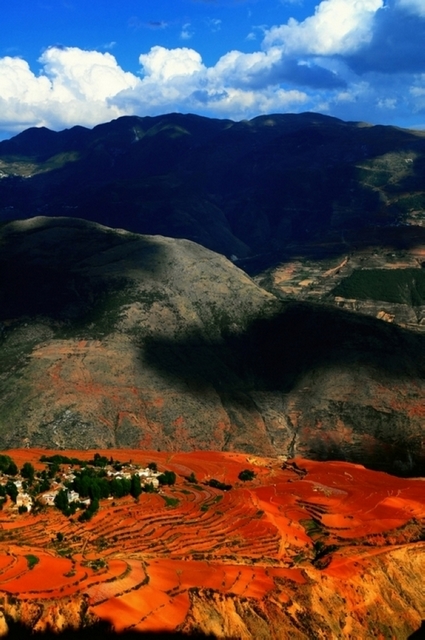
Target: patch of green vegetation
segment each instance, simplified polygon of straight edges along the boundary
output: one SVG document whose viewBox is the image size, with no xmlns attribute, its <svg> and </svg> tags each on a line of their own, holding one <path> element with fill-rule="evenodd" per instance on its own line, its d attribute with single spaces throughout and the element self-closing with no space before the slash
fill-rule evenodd
<svg viewBox="0 0 425 640">
<path fill-rule="evenodd" d="M 51 157 L 46 161 L 38 166 L 36 173 L 46 172 L 64 167 L 67 163 L 75 162 L 79 160 L 81 156 L 79 152 L 73 151 L 75 152 L 63 152 Z"/>
<path fill-rule="evenodd" d="M 0 458 L 0 471 L 8 475 L 16 475 L 18 471 L 18 469 L 16 465 L 10 456 L 1 453 Z"/>
<path fill-rule="evenodd" d="M 315 555 L 314 562 L 321 560 L 326 556 L 332 553 L 338 549 L 338 545 L 327 545 L 322 541 L 319 540 L 314 543 L 313 547 Z"/>
<path fill-rule="evenodd" d="M 207 485 L 214 488 L 219 489 L 223 491 L 227 491 L 232 489 L 232 485 L 221 482 L 214 478 L 212 478 L 206 482 Z"/>
<path fill-rule="evenodd" d="M 176 476 L 175 472 L 167 470 L 157 477 L 159 484 L 164 485 L 174 485 L 176 481 Z"/>
<path fill-rule="evenodd" d="M 415 180 L 414 159 L 414 154 L 407 152 L 390 152 L 366 161 L 357 167 L 357 176 L 361 183 L 370 187 L 377 187 L 386 190 L 393 190 L 395 186 L 399 185 L 400 181 L 408 179 Z"/>
<path fill-rule="evenodd" d="M 179 499 L 177 498 L 165 495 L 160 496 L 163 498 L 165 502 L 167 507 L 176 507 L 179 503 Z"/>
<path fill-rule="evenodd" d="M 256 475 L 254 471 L 249 469 L 244 469 L 239 473 L 238 478 L 242 481 L 252 481 Z"/>
<path fill-rule="evenodd" d="M 298 564 L 303 562 L 307 559 L 308 559 L 306 555 L 302 553 L 299 553 L 293 557 L 293 562 L 294 564 Z"/>
<path fill-rule="evenodd" d="M 379 269 L 357 270 L 344 280 L 332 291 L 333 295 L 349 299 L 385 301 L 391 303 L 407 304 L 411 306 L 420 306 L 425 304 L 425 269 L 408 268 L 406 269 Z"/>
<path fill-rule="evenodd" d="M 29 555 L 25 555 L 26 560 L 27 558 L 27 563 L 28 567 L 30 570 L 34 568 L 35 565 L 39 563 L 39 558 L 36 556 L 32 554 L 27 554 Z"/>
<path fill-rule="evenodd" d="M 106 560 L 102 558 L 99 558 L 91 560 L 85 561 L 81 565 L 89 567 L 95 571 L 108 567 L 108 564 Z"/>
<path fill-rule="evenodd" d="M 313 519 L 300 520 L 300 524 L 302 525 L 306 532 L 310 537 L 321 535 L 323 532 L 321 523 L 317 519 L 311 518 Z"/>
<path fill-rule="evenodd" d="M 408 213 L 414 211 L 421 211 L 425 210 L 425 192 L 416 192 L 414 193 L 410 193 L 402 196 L 397 199 L 397 207 L 401 213 Z"/>
</svg>

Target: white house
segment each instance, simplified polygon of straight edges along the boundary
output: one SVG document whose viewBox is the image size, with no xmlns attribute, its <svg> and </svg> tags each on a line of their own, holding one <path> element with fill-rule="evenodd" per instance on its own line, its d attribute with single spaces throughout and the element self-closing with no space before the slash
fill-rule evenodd
<svg viewBox="0 0 425 640">
<path fill-rule="evenodd" d="M 81 501 L 80 500 L 80 496 L 78 492 L 72 490 L 68 490 L 67 493 L 68 503 L 77 502 Z"/>
<path fill-rule="evenodd" d="M 23 506 L 27 508 L 27 511 L 31 511 L 33 504 L 33 503 L 32 499 L 30 495 L 26 493 L 18 493 L 16 500 L 16 504 L 18 508 L 19 507 Z"/>
<path fill-rule="evenodd" d="M 49 506 L 54 506 L 54 504 L 55 498 L 58 493 L 57 489 L 54 491 L 50 491 L 45 493 L 40 496 L 40 500 L 45 504 Z"/>
</svg>

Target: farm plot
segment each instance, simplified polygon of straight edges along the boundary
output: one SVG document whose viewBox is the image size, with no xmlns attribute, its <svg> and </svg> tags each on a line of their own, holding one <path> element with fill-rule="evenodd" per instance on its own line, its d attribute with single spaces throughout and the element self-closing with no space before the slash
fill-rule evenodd
<svg viewBox="0 0 425 640">
<path fill-rule="evenodd" d="M 370 555 L 419 536 L 425 517 L 424 484 L 420 481 L 395 478 L 346 463 L 323 463 L 301 460 L 283 465 L 279 460 L 265 460 L 240 454 L 208 452 L 181 453 L 108 451 L 101 454 L 129 459 L 144 465 L 154 461 L 160 471 L 171 470 L 177 475 L 175 485 L 161 487 L 159 493 L 143 493 L 137 498 L 126 497 L 100 500 L 100 508 L 87 523 L 78 521 L 79 512 L 67 517 L 51 506 L 35 514 L 19 514 L 9 502 L 0 519 L 0 590 L 24 601 L 49 602 L 86 594 L 90 614 L 110 621 L 117 630 L 173 630 L 185 620 L 194 590 L 206 590 L 260 601 L 271 594 L 276 601 L 288 602 L 292 588 L 306 583 L 306 570 L 325 557 L 323 569 L 328 575 L 349 576 L 365 563 Z M 75 452 L 76 457 L 93 458 L 93 452 Z M 247 481 L 240 480 L 241 470 L 250 470 Z"/>
</svg>

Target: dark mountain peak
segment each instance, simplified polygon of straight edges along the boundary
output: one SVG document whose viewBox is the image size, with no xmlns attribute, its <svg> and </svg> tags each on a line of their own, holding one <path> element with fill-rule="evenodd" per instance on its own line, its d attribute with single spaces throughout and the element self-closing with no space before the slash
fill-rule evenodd
<svg viewBox="0 0 425 640">
<path fill-rule="evenodd" d="M 46 215 L 70 215 L 137 232 L 187 238 L 228 256 L 245 257 L 250 254 L 280 255 L 293 243 L 340 241 L 342 231 L 406 224 L 425 208 L 423 181 L 425 165 L 425 137 L 416 132 L 395 128 L 347 122 L 323 114 L 306 112 L 299 114 L 271 114 L 240 122 L 212 119 L 192 114 L 173 113 L 156 116 L 125 116 L 89 129 L 75 127 L 58 133 L 43 129 L 31 129 L 8 141 L 0 142 L 0 220 Z"/>
<path fill-rule="evenodd" d="M 0 142 L 0 151 L 1 155 L 11 154 L 15 155 L 19 154 L 38 157 L 42 148 L 47 146 L 50 150 L 51 145 L 56 142 L 56 139 L 59 134 L 45 127 L 31 127 L 8 140 Z"/>
<path fill-rule="evenodd" d="M 84 146 L 90 134 L 90 130 L 81 126 L 76 126 L 69 129 L 57 132 L 44 127 L 33 127 L 8 140 L 0 142 L 0 156 L 19 156 L 33 159 L 39 162 L 45 161 L 51 157 L 60 153 L 71 151 L 80 151 Z"/>
</svg>

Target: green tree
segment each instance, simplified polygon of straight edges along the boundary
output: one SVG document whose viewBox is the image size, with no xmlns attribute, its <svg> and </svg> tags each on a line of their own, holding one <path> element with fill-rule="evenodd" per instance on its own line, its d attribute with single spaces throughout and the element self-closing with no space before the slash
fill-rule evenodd
<svg viewBox="0 0 425 640">
<path fill-rule="evenodd" d="M 56 462 L 54 462 L 50 464 L 48 474 L 49 478 L 54 478 L 57 473 L 58 473 L 60 469 L 60 465 Z"/>
<path fill-rule="evenodd" d="M 0 471 L 8 475 L 10 475 L 14 476 L 18 473 L 18 469 L 16 465 L 10 456 L 2 454 L 0 456 Z"/>
<path fill-rule="evenodd" d="M 30 570 L 34 568 L 35 565 L 39 563 L 39 558 L 36 556 L 32 554 L 29 554 L 24 557 L 27 559 L 27 563 L 28 567 Z"/>
<path fill-rule="evenodd" d="M 131 480 L 131 488 L 130 493 L 132 497 L 137 498 L 139 497 L 142 492 L 142 488 L 140 478 L 138 474 L 133 474 Z"/>
<path fill-rule="evenodd" d="M 18 468 L 14 461 L 12 459 L 9 465 L 5 471 L 6 474 L 12 476 L 16 476 L 18 472 Z"/>
<path fill-rule="evenodd" d="M 161 485 L 174 485 L 176 481 L 176 475 L 173 471 L 169 471 L 167 470 L 160 475 L 158 476 L 158 480 Z"/>
<path fill-rule="evenodd" d="M 54 501 L 55 506 L 61 511 L 65 514 L 68 514 L 69 505 L 67 492 L 65 489 L 61 489 L 56 495 Z"/>
<path fill-rule="evenodd" d="M 255 475 L 256 475 L 254 471 L 247 469 L 245 469 L 239 473 L 238 478 L 242 481 L 250 481 L 254 479 Z"/>
<path fill-rule="evenodd" d="M 25 462 L 21 469 L 21 476 L 24 478 L 28 479 L 29 483 L 32 484 L 34 480 L 35 472 L 35 470 L 32 464 L 28 462 Z"/>
<path fill-rule="evenodd" d="M 131 488 L 131 481 L 124 479 L 114 478 L 110 484 L 110 491 L 111 495 L 118 498 L 123 497 L 130 494 Z"/>
<path fill-rule="evenodd" d="M 105 467 L 108 463 L 109 461 L 107 457 L 103 456 L 102 457 L 99 453 L 95 453 L 93 460 L 89 462 L 97 467 Z"/>
<path fill-rule="evenodd" d="M 6 485 L 5 489 L 7 494 L 11 499 L 12 501 L 16 503 L 16 501 L 18 493 L 18 489 L 15 484 L 15 483 L 9 480 Z"/>
</svg>

